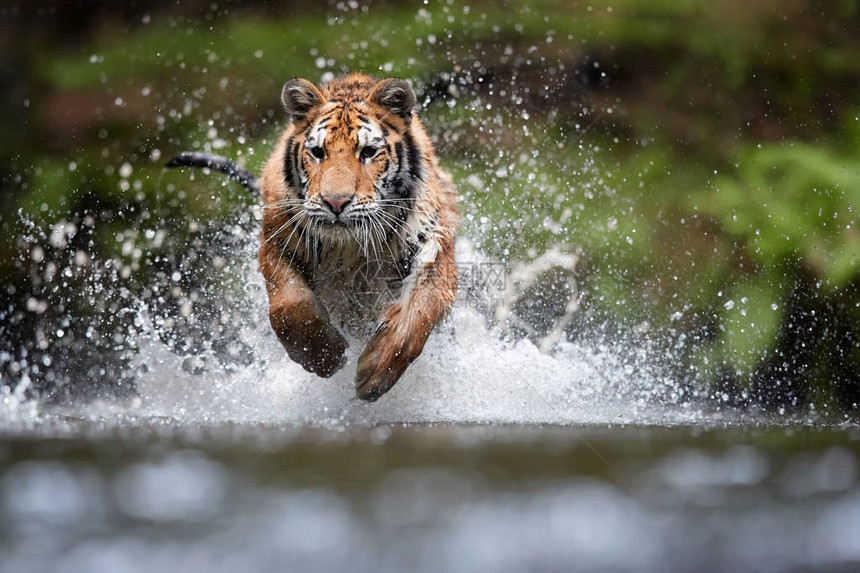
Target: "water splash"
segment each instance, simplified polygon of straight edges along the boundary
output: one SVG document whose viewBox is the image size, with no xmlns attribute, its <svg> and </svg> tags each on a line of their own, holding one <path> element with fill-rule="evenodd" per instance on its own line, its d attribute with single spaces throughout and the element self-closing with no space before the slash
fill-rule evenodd
<svg viewBox="0 0 860 573">
<path fill-rule="evenodd" d="M 236 322 L 222 324 L 221 334 L 227 334 L 251 356 L 240 362 L 224 356 L 224 346 L 211 346 L 192 356 L 179 351 L 173 334 L 142 299 L 135 302 L 136 349 L 127 368 L 137 390 L 132 397 L 121 401 L 94 399 L 85 403 L 50 407 L 6 390 L 5 407 L 21 419 L 83 419 L 103 422 L 160 419 L 182 424 L 263 423 L 321 426 L 366 425 L 379 423 L 527 423 L 527 424 L 681 423 L 705 419 L 702 403 L 690 402 L 684 386 L 669 375 L 645 340 L 620 347 L 593 341 L 569 342 L 564 330 L 580 312 L 573 274 L 577 257 L 553 250 L 532 261 L 503 268 L 475 250 L 467 239 L 457 244 L 459 262 L 465 271 L 458 304 L 445 323 L 431 337 L 422 355 L 409 369 L 396 387 L 374 405 L 354 399 L 353 378 L 360 347 L 355 341 L 350 348 L 350 363 L 330 379 L 317 378 L 289 359 L 268 326 L 262 280 L 248 256 L 237 271 L 245 287 L 221 312 L 243 317 L 236 328 Z M 551 289 L 536 289 L 545 296 L 547 290 L 557 293 L 551 299 L 528 300 L 536 287 L 546 286 L 548 280 L 554 281 Z M 251 240 L 243 248 L 253 254 L 254 246 Z"/>
</svg>

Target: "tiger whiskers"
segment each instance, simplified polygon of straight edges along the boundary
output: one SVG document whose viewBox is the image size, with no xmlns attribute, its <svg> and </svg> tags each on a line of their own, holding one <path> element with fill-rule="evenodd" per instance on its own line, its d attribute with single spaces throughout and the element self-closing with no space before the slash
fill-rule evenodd
<svg viewBox="0 0 860 573">
<path fill-rule="evenodd" d="M 295 223 L 292 231 L 285 241 L 283 246 L 280 252 L 278 263 L 279 265 L 284 253 L 289 246 L 292 238 L 301 225 L 299 224 L 298 220 L 307 215 L 302 209 L 294 218 L 298 218 Z M 290 260 L 290 267 L 292 264 L 292 262 L 298 249 L 298 244 L 293 250 Z"/>
</svg>

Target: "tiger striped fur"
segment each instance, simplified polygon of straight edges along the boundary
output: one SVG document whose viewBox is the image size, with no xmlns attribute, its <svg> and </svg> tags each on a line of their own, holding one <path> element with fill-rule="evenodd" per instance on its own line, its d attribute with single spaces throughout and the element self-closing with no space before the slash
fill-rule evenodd
<svg viewBox="0 0 860 573">
<path fill-rule="evenodd" d="M 269 297 L 271 325 L 292 360 L 322 377 L 330 377 L 346 363 L 346 336 L 368 339 L 358 361 L 355 383 L 358 398 L 374 401 L 390 389 L 422 351 L 430 333 L 452 306 L 456 295 L 457 275 L 454 259 L 457 196 L 450 177 L 439 167 L 433 147 L 416 114 L 414 92 L 404 80 L 393 78 L 377 81 L 365 75 L 355 74 L 336 79 L 320 87 L 298 78 L 285 83 L 281 98 L 291 119 L 265 166 L 260 181 L 264 210 L 259 258 Z"/>
</svg>

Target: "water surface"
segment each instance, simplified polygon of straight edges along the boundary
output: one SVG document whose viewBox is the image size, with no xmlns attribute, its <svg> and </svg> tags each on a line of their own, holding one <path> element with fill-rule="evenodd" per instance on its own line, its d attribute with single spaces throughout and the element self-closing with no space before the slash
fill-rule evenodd
<svg viewBox="0 0 860 573">
<path fill-rule="evenodd" d="M 7 431 L 0 446 L 0 571 L 268 571 L 272 570 L 425 571 L 742 571 L 853 570 L 860 565 L 860 430 L 856 427 L 818 427 L 757 424 L 679 426 L 403 424 L 321 428 L 256 424 L 180 424 L 168 419 L 129 419 L 111 422 L 47 415 L 26 431 Z"/>
</svg>

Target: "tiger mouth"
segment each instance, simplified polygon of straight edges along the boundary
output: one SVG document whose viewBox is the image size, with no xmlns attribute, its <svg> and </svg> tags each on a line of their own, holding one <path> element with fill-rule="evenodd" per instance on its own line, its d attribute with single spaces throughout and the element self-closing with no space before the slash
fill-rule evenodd
<svg viewBox="0 0 860 573">
<path fill-rule="evenodd" d="M 309 217 L 312 221 L 318 222 L 324 225 L 334 227 L 357 227 L 372 222 L 376 215 L 372 211 L 364 210 L 354 210 L 347 213 L 336 215 L 330 213 L 314 211 L 308 213 Z"/>
<path fill-rule="evenodd" d="M 312 219 L 328 227 L 348 227 L 360 225 L 364 217 L 358 217 L 354 216 L 346 217 L 333 217 L 322 215 L 318 215 Z"/>
</svg>

